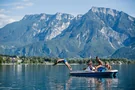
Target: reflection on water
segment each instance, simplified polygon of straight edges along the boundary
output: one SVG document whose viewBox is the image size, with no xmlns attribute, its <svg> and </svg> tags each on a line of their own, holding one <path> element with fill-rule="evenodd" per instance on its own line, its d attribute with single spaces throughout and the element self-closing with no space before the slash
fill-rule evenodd
<svg viewBox="0 0 135 90">
<path fill-rule="evenodd" d="M 71 76 L 68 80 L 66 84 L 66 90 L 76 89 L 75 90 L 83 89 L 87 90 L 85 89 L 96 90 L 112 90 L 112 88 L 116 88 L 117 90 L 118 82 L 118 78 L 99 78 L 85 77 L 75 77 Z"/>
</svg>

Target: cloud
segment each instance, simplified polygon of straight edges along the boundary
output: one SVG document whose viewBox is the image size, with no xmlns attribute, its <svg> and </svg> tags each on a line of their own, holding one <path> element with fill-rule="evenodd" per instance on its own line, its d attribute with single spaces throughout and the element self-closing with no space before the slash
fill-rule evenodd
<svg viewBox="0 0 135 90">
<path fill-rule="evenodd" d="M 33 3 L 28 0 L 22 0 L 24 1 L 16 2 L 8 3 L 4 4 L 0 4 L 0 6 L 12 7 L 10 8 L 14 9 L 22 9 L 27 7 L 32 6 L 35 4 Z"/>
<path fill-rule="evenodd" d="M 4 27 L 6 25 L 15 21 L 17 21 L 8 16 L 4 14 L 1 14 L 0 12 L 0 28 Z"/>
<path fill-rule="evenodd" d="M 3 14 L 0 14 L 0 19 L 3 18 L 7 18 L 7 16 Z"/>
<path fill-rule="evenodd" d="M 0 13 L 9 13 L 10 11 L 4 9 L 0 9 Z"/>
<path fill-rule="evenodd" d="M 26 3 L 25 6 L 33 6 L 33 3 L 29 2 L 30 3 Z"/>
<path fill-rule="evenodd" d="M 13 19 L 9 16 L 4 13 L 10 12 L 4 9 L 0 9 L 0 28 L 1 28 L 7 24 L 10 23 L 14 22 L 16 20 Z"/>
<path fill-rule="evenodd" d="M 33 6 L 35 4 L 33 3 L 29 0 L 22 0 L 18 2 L 2 3 L 4 4 L 0 3 L 0 7 L 3 7 L 5 9 L 0 8 L 0 28 L 1 28 L 8 24 L 18 20 L 17 17 L 20 19 L 20 17 L 15 15 L 13 16 L 14 15 L 10 16 L 13 11 L 14 13 L 14 10 L 18 10 L 26 8 L 27 10 L 27 7 Z M 5 8 L 6 7 L 8 8 Z"/>
<path fill-rule="evenodd" d="M 13 17 L 13 14 L 11 18 L 10 13 L 14 12 L 14 10 L 18 10 L 23 9 L 28 7 L 33 6 L 33 3 L 28 0 L 22 0 L 24 1 L 16 2 L 8 3 L 0 4 L 0 7 L 2 7 L 5 9 L 0 8 L 0 28 L 4 27 L 6 25 L 15 21 L 18 21 L 14 19 L 17 19 L 17 16 L 15 17 L 14 18 L 15 14 Z M 6 9 L 4 7 L 8 7 Z"/>
<path fill-rule="evenodd" d="M 23 9 L 25 7 L 23 6 L 16 6 L 15 9 Z"/>
<path fill-rule="evenodd" d="M 5 11 L 5 9 L 0 9 L 0 13 L 6 12 Z"/>
<path fill-rule="evenodd" d="M 33 3 L 31 2 L 24 2 L 16 4 L 14 9 L 21 9 L 31 6 L 33 6 Z"/>
<path fill-rule="evenodd" d="M 12 2 L 14 3 L 10 3 L 0 4 L 0 6 L 12 6 L 10 7 L 14 6 L 19 5 L 22 3 L 20 2 Z"/>
<path fill-rule="evenodd" d="M 22 0 L 25 2 L 30 1 L 28 0 Z"/>
</svg>

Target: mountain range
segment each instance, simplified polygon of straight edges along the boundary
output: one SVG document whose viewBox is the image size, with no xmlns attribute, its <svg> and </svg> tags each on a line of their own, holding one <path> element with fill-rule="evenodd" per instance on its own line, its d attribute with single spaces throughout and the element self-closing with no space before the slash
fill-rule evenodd
<svg viewBox="0 0 135 90">
<path fill-rule="evenodd" d="M 20 21 L 9 24 L 4 27 L 0 29 L 0 54 L 12 55 L 29 56 L 47 56 L 51 57 L 70 58 L 86 58 L 98 56 L 104 58 L 102 57 L 122 58 L 135 59 L 135 52 L 133 51 L 135 47 L 134 42 L 135 44 L 135 18 L 127 14 L 122 11 L 118 11 L 113 9 L 101 7 L 92 7 L 88 12 L 82 15 L 81 14 L 76 16 L 76 17 L 70 14 L 62 13 L 57 13 L 53 15 L 42 13 L 43 14 L 25 15 Z M 125 57 L 125 52 L 128 53 Z"/>
</svg>

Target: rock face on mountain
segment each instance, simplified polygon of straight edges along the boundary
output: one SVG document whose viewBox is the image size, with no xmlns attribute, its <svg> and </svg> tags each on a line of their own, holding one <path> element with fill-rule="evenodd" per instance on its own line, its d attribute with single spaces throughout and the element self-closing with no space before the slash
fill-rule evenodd
<svg viewBox="0 0 135 90">
<path fill-rule="evenodd" d="M 128 45 L 129 46 L 133 43 L 135 42 L 134 38 L 135 36 L 135 18 L 121 11 L 117 11 L 113 9 L 107 8 L 102 8 L 92 7 L 87 13 L 83 15 L 79 15 L 75 17 L 69 14 L 56 13 L 55 15 L 42 14 L 36 15 L 27 15 L 21 20 L 17 22 L 8 25 L 1 29 L 0 30 L 0 53 L 5 54 L 13 55 L 38 56 L 44 56 L 59 57 L 63 58 L 70 57 L 93 57 L 97 56 L 104 57 L 108 57 L 112 55 L 116 50 L 120 48 Z"/>
<path fill-rule="evenodd" d="M 12 47 L 15 46 L 22 46 L 34 43 L 40 41 L 44 41 L 51 40 L 51 39 L 56 37 L 57 35 L 61 34 L 61 32 L 69 26 L 70 22 L 74 17 L 74 16 L 68 14 L 56 13 L 55 15 L 41 14 L 29 15 L 25 15 L 23 19 L 18 22 L 13 23 L 8 25 L 1 29 L 0 30 L 0 42 L 5 45 L 10 46 L 12 45 Z"/>
</svg>

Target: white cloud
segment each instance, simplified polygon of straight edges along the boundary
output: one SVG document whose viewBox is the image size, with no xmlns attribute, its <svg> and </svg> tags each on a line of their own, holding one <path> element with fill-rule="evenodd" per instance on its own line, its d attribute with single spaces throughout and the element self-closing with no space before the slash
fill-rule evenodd
<svg viewBox="0 0 135 90">
<path fill-rule="evenodd" d="M 5 7 L 6 6 L 10 7 L 10 9 L 6 8 L 7 9 L 3 8 L 5 9 L 0 8 L 0 28 L 4 27 L 6 25 L 15 21 L 20 20 L 20 16 L 15 16 L 17 15 L 12 16 L 14 15 L 10 16 L 10 13 L 14 12 L 12 11 L 16 9 L 17 10 L 23 9 L 33 5 L 33 3 L 28 0 L 24 0 L 19 2 L 15 2 L 4 4 L 0 4 L 0 6 L 4 7 L 3 6 Z"/>
<path fill-rule="evenodd" d="M 16 2 L 4 4 L 0 4 L 0 6 L 9 6 L 13 8 L 11 9 L 22 9 L 27 7 L 32 6 L 35 4 L 31 2 L 28 0 L 24 0 L 20 2 Z"/>
<path fill-rule="evenodd" d="M 9 13 L 10 11 L 4 9 L 0 9 L 0 13 Z"/>
<path fill-rule="evenodd" d="M 33 3 L 29 2 L 30 3 L 26 3 L 25 6 L 33 6 Z"/>
<path fill-rule="evenodd" d="M 3 13 L 5 10 L 4 9 L 0 9 L 0 13 Z"/>
<path fill-rule="evenodd" d="M 7 16 L 3 14 L 0 14 L 0 19 L 3 18 L 7 18 Z"/>
<path fill-rule="evenodd" d="M 23 6 L 16 6 L 15 9 L 23 9 L 25 7 Z"/>
<path fill-rule="evenodd" d="M 17 21 L 8 16 L 4 14 L 0 14 L 0 28 L 4 27 L 6 25 L 15 21 Z"/>
<path fill-rule="evenodd" d="M 30 1 L 28 0 L 22 0 L 25 2 Z"/>
<path fill-rule="evenodd" d="M 4 13 L 10 12 L 4 9 L 0 9 L 0 28 L 1 28 L 7 24 L 15 21 L 14 19 L 13 19 L 9 16 Z"/>
<path fill-rule="evenodd" d="M 13 6 L 20 5 L 22 3 L 20 2 L 14 2 L 12 3 L 0 4 L 0 6 Z"/>
<path fill-rule="evenodd" d="M 14 9 L 21 9 L 31 6 L 33 6 L 33 3 L 31 2 L 24 2 L 16 4 Z"/>
</svg>

